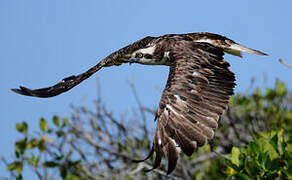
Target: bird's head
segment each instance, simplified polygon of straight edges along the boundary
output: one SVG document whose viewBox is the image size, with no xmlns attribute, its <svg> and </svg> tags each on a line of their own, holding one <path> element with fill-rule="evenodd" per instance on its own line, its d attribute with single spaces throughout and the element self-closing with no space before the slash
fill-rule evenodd
<svg viewBox="0 0 292 180">
<path fill-rule="evenodd" d="M 158 58 L 156 48 L 155 46 L 150 46 L 142 49 L 139 49 L 135 51 L 132 53 L 130 59 L 129 57 L 129 62 L 130 64 L 134 63 L 138 63 L 148 65 L 161 65 L 165 64 L 161 61 L 164 59 Z"/>
</svg>

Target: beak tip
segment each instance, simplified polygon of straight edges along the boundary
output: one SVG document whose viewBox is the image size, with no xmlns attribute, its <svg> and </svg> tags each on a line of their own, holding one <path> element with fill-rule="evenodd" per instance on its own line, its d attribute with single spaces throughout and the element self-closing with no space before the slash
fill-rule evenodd
<svg viewBox="0 0 292 180">
<path fill-rule="evenodd" d="M 130 64 L 135 63 L 136 63 L 140 60 L 137 58 L 136 58 L 130 57 L 132 58 L 128 58 L 130 59 L 128 60 Z"/>
</svg>

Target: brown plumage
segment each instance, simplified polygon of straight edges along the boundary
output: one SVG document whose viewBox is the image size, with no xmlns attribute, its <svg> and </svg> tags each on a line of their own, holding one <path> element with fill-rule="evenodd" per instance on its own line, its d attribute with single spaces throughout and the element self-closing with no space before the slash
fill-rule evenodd
<svg viewBox="0 0 292 180">
<path fill-rule="evenodd" d="M 217 123 L 219 118 L 227 107 L 229 96 L 233 94 L 233 89 L 235 85 L 235 77 L 233 73 L 228 70 L 229 64 L 223 60 L 223 51 L 219 48 L 208 44 L 202 43 L 184 42 L 186 43 L 175 45 L 171 55 L 172 63 L 170 66 L 170 71 L 168 81 L 165 89 L 163 93 L 157 114 L 158 123 L 154 140 L 154 149 L 157 155 L 162 153 L 168 157 L 169 167 L 175 167 L 177 160 L 177 154 L 173 153 L 173 143 L 169 138 L 174 139 L 184 153 L 191 156 L 197 146 L 203 146 L 208 140 L 212 138 L 214 134 L 213 129 L 217 127 Z M 161 157 L 156 155 L 156 166 L 160 165 Z M 201 68 L 206 68 L 210 70 L 209 72 L 200 71 Z M 173 169 L 168 169 L 169 174 Z M 182 46 L 182 49 L 176 46 Z M 220 83 L 217 81 L 223 81 Z"/>
<path fill-rule="evenodd" d="M 52 87 L 37 89 L 33 90 L 20 86 L 20 89 L 12 89 L 12 91 L 23 95 L 39 97 L 52 97 L 67 91 L 89 77 L 103 67 L 115 65 L 119 65 L 126 62 L 153 65 L 165 65 L 170 66 L 169 76 L 159 104 L 155 119 L 157 123 L 156 131 L 151 152 L 143 161 L 151 157 L 154 152 L 156 153 L 153 168 L 158 168 L 164 155 L 168 160 L 168 175 L 175 169 L 179 155 L 177 148 L 178 146 L 186 155 L 191 156 L 196 148 L 204 145 L 208 140 L 213 138 L 214 134 L 214 129 L 218 127 L 218 120 L 227 108 L 227 104 L 235 86 L 235 76 L 229 69 L 230 64 L 223 59 L 224 51 L 237 56 L 241 56 L 241 52 L 248 52 L 261 55 L 268 55 L 259 51 L 244 47 L 225 37 L 216 34 L 206 33 L 190 33 L 188 34 L 172 34 L 159 37 L 146 37 L 111 54 L 86 72 L 76 76 L 71 76 L 62 80 Z"/>
</svg>

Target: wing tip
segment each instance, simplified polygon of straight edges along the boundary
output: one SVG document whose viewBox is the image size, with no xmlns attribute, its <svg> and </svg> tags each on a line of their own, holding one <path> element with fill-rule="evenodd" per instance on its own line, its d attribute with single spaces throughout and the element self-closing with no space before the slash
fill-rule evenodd
<svg viewBox="0 0 292 180">
<path fill-rule="evenodd" d="M 261 51 L 252 49 L 251 53 L 264 56 L 269 56 L 269 54 L 262 52 Z"/>
<path fill-rule="evenodd" d="M 149 153 L 146 158 L 140 160 L 134 159 L 132 159 L 132 162 L 136 163 L 140 163 L 146 161 L 147 160 L 153 155 L 154 151 L 154 147 L 153 145 Z"/>
<path fill-rule="evenodd" d="M 10 90 L 16 93 L 19 93 L 20 90 L 16 88 L 11 88 Z"/>
<path fill-rule="evenodd" d="M 166 175 L 167 174 L 168 175 L 172 173 L 175 169 L 176 167 L 176 163 L 174 167 L 168 167 Z"/>
<path fill-rule="evenodd" d="M 26 91 L 30 89 L 27 88 L 22 86 L 19 86 L 19 89 L 15 88 L 11 88 L 10 90 L 18 94 L 25 95 L 29 95 L 27 96 L 31 95 Z"/>
</svg>

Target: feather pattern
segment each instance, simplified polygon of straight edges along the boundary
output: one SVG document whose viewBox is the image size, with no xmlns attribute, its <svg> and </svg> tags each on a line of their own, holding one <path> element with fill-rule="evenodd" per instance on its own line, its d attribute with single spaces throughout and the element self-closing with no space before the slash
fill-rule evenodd
<svg viewBox="0 0 292 180">
<path fill-rule="evenodd" d="M 170 55 L 170 59 L 171 63 L 170 68 L 169 77 L 158 108 L 157 115 L 158 122 L 155 136 L 153 146 L 156 153 L 154 168 L 159 167 L 162 157 L 159 156 L 166 156 L 168 160 L 168 168 L 167 173 L 171 173 L 177 163 L 178 157 L 174 144 L 170 139 L 174 140 L 186 155 L 191 156 L 197 146 L 202 146 L 210 139 L 214 137 L 214 130 L 218 125 L 219 118 L 226 109 L 230 95 L 232 95 L 235 84 L 235 75 L 228 69 L 229 65 L 223 58 L 223 50 L 210 44 L 201 42 L 180 41 L 179 43 L 171 44 Z"/>
</svg>

